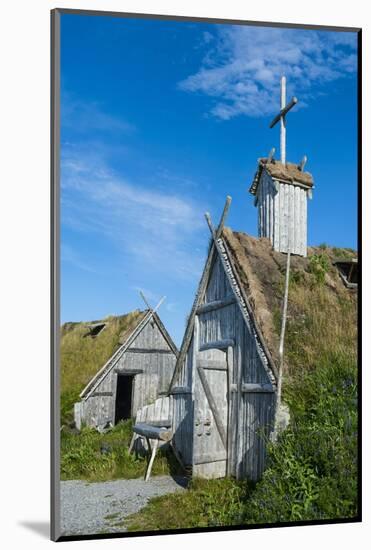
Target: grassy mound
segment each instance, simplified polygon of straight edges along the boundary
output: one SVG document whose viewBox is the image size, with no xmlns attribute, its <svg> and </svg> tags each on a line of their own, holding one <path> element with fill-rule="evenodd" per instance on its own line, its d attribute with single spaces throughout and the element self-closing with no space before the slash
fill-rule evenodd
<svg viewBox="0 0 371 550">
<path fill-rule="evenodd" d="M 308 520 L 353 518 L 357 513 L 357 293 L 345 288 L 332 264 L 334 257 L 353 257 L 355 252 L 323 246 L 312 250 L 311 257 L 291 272 L 286 342 L 286 368 L 284 376 L 283 399 L 290 407 L 291 423 L 276 445 L 269 445 L 269 458 L 267 468 L 261 481 L 254 487 L 248 481 L 238 482 L 231 479 L 219 480 L 193 480 L 188 490 L 182 493 L 160 497 L 152 500 L 148 506 L 127 520 L 129 530 L 175 529 L 219 525 L 250 524 Z M 283 292 L 284 270 L 273 289 L 279 302 Z M 280 312 L 278 307 L 274 314 L 276 334 L 280 329 Z"/>
</svg>

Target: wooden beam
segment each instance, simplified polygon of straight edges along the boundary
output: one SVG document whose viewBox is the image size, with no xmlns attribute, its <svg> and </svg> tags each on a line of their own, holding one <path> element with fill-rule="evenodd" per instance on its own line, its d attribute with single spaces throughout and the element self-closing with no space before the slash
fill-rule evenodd
<svg viewBox="0 0 371 550">
<path fill-rule="evenodd" d="M 97 391 L 99 392 L 93 392 L 91 395 L 91 397 L 111 397 L 113 396 L 113 392 L 109 391 L 105 392 L 102 391 L 102 392 Z"/>
<path fill-rule="evenodd" d="M 171 389 L 171 393 L 172 395 L 179 394 L 191 394 L 192 392 L 192 391 L 189 387 L 179 386 L 175 386 Z"/>
<path fill-rule="evenodd" d="M 241 392 L 244 393 L 274 393 L 274 389 L 272 385 L 268 383 L 242 383 L 241 388 Z"/>
<path fill-rule="evenodd" d="M 143 369 L 123 369 L 117 368 L 113 371 L 120 375 L 134 375 L 141 374 L 144 372 Z"/>
<path fill-rule="evenodd" d="M 144 294 L 140 289 L 139 291 L 140 295 L 148 309 L 149 309 L 151 312 L 152 308 L 146 298 Z"/>
<path fill-rule="evenodd" d="M 304 155 L 301 161 L 298 166 L 298 169 L 301 171 L 303 171 L 306 163 L 307 161 L 307 157 L 308 156 Z"/>
<path fill-rule="evenodd" d="M 214 301 L 201 305 L 197 308 L 197 315 L 198 315 L 223 308 L 233 304 L 237 302 L 234 295 L 232 295 L 222 300 L 218 300 Z"/>
<path fill-rule="evenodd" d="M 147 354 L 145 353 L 153 354 L 157 353 L 162 354 L 169 354 L 174 355 L 174 354 L 173 350 L 169 349 L 170 348 L 166 349 L 146 348 L 128 348 L 126 352 L 127 353 L 138 353 Z"/>
<path fill-rule="evenodd" d="M 204 360 L 200 359 L 202 360 L 197 360 L 197 366 L 204 369 L 213 370 L 221 370 L 226 371 L 227 369 L 227 364 L 225 361 L 209 360 Z"/>
<path fill-rule="evenodd" d="M 222 461 L 224 461 L 227 459 L 226 452 L 217 452 L 219 453 L 207 454 L 202 454 L 194 456 L 193 463 L 195 465 L 210 463 Z"/>
<path fill-rule="evenodd" d="M 214 258 L 215 248 L 215 242 L 213 241 L 211 245 L 207 260 L 204 269 L 192 308 L 189 318 L 178 358 L 170 384 L 169 389 L 169 394 L 175 382 L 182 367 L 185 360 L 188 349 L 193 336 L 193 330 L 197 309 L 201 303 L 207 288 Z M 228 195 L 227 198 L 216 234 L 219 238 L 223 229 L 226 217 L 228 213 L 232 198 Z"/>
<path fill-rule="evenodd" d="M 152 426 L 160 428 L 171 428 L 172 423 L 170 418 L 167 419 L 155 420 L 148 421 L 148 423 Z"/>
<path fill-rule="evenodd" d="M 145 476 L 145 481 L 147 482 L 150 476 L 154 460 L 157 450 L 159 442 L 158 439 L 156 439 L 153 444 L 152 451 L 151 449 L 151 454 L 149 462 Z M 147 439 L 148 443 L 149 445 L 149 441 Z M 150 444 L 149 447 L 150 449 Z"/>
<path fill-rule="evenodd" d="M 207 342 L 199 346 L 199 351 L 205 351 L 211 349 L 222 349 L 220 350 L 226 349 L 230 346 L 234 347 L 235 343 L 233 339 L 224 339 L 226 340 L 222 340 Z"/>
<path fill-rule="evenodd" d="M 282 109 L 281 110 L 272 121 L 270 124 L 269 128 L 273 128 L 277 122 L 281 121 L 281 117 L 283 117 L 295 106 L 298 101 L 298 99 L 294 96 L 288 104 Z"/>
<path fill-rule="evenodd" d="M 226 449 L 227 447 L 227 438 L 224 426 L 219 414 L 215 401 L 212 394 L 204 372 L 202 368 L 198 367 L 197 370 L 206 396 L 211 410 L 214 417 L 215 423 L 223 444 Z"/>
<path fill-rule="evenodd" d="M 164 441 L 170 441 L 172 437 L 172 431 L 162 427 L 159 427 L 144 423 L 139 423 L 134 425 L 133 430 L 137 434 L 147 438 L 152 439 Z"/>
</svg>

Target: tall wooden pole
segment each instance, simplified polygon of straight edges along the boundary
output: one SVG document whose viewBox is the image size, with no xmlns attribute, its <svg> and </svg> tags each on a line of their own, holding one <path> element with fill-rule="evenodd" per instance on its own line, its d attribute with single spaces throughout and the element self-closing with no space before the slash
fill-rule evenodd
<svg viewBox="0 0 371 550">
<path fill-rule="evenodd" d="M 281 126 L 280 135 L 280 143 L 281 161 L 284 166 L 286 162 L 286 124 L 285 115 L 280 116 L 280 128 Z M 281 80 L 281 110 L 282 112 L 286 105 L 286 77 L 282 75 Z"/>
</svg>

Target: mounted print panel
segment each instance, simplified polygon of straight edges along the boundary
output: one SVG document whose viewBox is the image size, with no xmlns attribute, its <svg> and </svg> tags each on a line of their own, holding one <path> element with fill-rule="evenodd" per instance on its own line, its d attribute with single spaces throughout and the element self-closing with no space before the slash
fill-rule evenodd
<svg viewBox="0 0 371 550">
<path fill-rule="evenodd" d="M 359 154 L 357 106 L 361 29 L 141 15 L 57 9 L 52 12 L 53 67 L 52 82 L 53 245 L 52 486 L 52 539 L 65 540 L 244 528 L 360 521 L 358 430 L 359 423 L 358 298 L 358 198 Z"/>
</svg>

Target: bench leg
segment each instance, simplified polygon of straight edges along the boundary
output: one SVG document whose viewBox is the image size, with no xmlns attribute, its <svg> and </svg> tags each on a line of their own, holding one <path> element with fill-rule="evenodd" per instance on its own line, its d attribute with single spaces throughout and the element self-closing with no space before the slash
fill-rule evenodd
<svg viewBox="0 0 371 550">
<path fill-rule="evenodd" d="M 148 481 L 152 468 L 154 460 L 158 446 L 159 441 L 157 440 L 156 439 L 153 443 L 152 447 L 150 460 L 149 462 L 145 476 L 145 481 Z"/>
<path fill-rule="evenodd" d="M 133 434 L 130 444 L 128 452 L 129 452 L 129 454 L 131 453 L 133 448 L 136 437 L 136 434 Z"/>
</svg>

